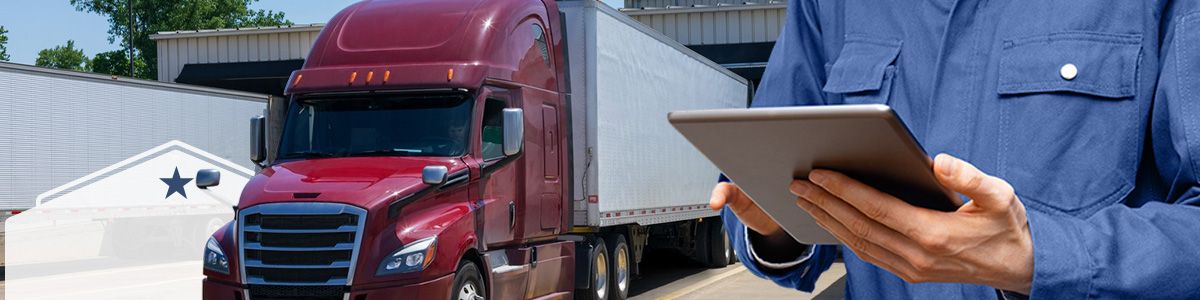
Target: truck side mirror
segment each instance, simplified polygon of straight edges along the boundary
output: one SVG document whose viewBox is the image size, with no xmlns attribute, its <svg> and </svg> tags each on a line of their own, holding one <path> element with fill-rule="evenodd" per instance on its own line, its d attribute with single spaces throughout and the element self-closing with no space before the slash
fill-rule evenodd
<svg viewBox="0 0 1200 300">
<path fill-rule="evenodd" d="M 516 155 L 522 151 L 524 136 L 524 125 L 523 110 L 519 108 L 507 108 L 503 110 L 503 149 L 506 156 Z"/>
<path fill-rule="evenodd" d="M 441 185 L 447 181 L 448 173 L 448 168 L 445 166 L 441 166 L 432 165 L 428 166 L 425 166 L 422 171 L 422 179 L 425 184 L 432 185 Z"/>
<path fill-rule="evenodd" d="M 209 187 L 216 186 L 220 184 L 220 179 L 221 175 L 220 171 L 213 169 L 202 169 L 197 172 L 195 179 L 195 183 L 198 188 L 202 189 L 206 189 Z"/>
<path fill-rule="evenodd" d="M 266 133 L 265 135 L 266 120 L 264 116 L 260 115 L 251 118 L 251 135 L 250 133 L 251 141 L 250 157 L 252 162 L 259 164 L 266 160 Z"/>
</svg>

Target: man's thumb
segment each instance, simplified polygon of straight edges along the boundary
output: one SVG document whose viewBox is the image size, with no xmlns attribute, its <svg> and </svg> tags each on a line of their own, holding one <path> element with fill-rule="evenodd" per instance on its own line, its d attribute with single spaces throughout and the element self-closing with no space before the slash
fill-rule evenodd
<svg viewBox="0 0 1200 300">
<path fill-rule="evenodd" d="M 1001 208 L 1007 207 L 1014 196 L 1013 188 L 1007 182 L 984 173 L 969 163 L 947 154 L 940 154 L 935 158 L 934 171 L 939 182 L 947 188 L 970 198 L 975 205 L 986 209 Z"/>
<path fill-rule="evenodd" d="M 726 205 L 729 198 L 733 196 L 730 191 L 731 189 L 731 184 L 722 182 L 717 184 L 712 191 L 710 200 L 709 205 L 712 210 L 719 210 Z"/>
</svg>

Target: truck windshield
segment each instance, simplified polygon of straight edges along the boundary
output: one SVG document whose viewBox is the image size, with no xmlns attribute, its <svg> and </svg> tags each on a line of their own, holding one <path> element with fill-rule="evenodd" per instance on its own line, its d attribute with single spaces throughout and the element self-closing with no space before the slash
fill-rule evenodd
<svg viewBox="0 0 1200 300">
<path fill-rule="evenodd" d="M 443 94 L 428 96 L 377 96 L 342 98 L 301 99 L 294 102 L 287 115 L 278 154 L 278 159 L 300 159 L 357 156 L 431 156 L 450 157 L 464 155 L 467 147 L 469 122 L 472 110 L 472 102 L 467 94 Z"/>
</svg>

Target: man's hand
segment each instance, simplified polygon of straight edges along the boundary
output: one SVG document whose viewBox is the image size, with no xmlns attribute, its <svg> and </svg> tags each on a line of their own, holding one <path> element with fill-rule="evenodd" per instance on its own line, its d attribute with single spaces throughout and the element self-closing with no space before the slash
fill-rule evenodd
<svg viewBox="0 0 1200 300">
<path fill-rule="evenodd" d="M 716 185 L 711 195 L 710 206 L 714 211 L 726 206 L 751 230 L 765 237 L 765 242 L 771 244 L 769 248 L 776 248 L 780 247 L 798 245 L 777 223 L 770 218 L 735 184 L 722 182 Z M 803 250 L 797 248 L 797 252 Z"/>
<path fill-rule="evenodd" d="M 809 174 L 809 181 L 795 180 L 790 189 L 799 197 L 797 204 L 812 215 L 817 222 L 865 260 L 888 270 L 909 282 L 956 282 L 986 285 L 1005 290 L 1026 293 L 1030 290 L 1033 271 L 1032 241 L 1024 207 L 1009 184 L 1003 180 L 983 173 L 966 162 L 942 153 L 935 158 L 934 172 L 941 185 L 972 199 L 954 212 L 942 212 L 916 207 L 837 172 L 816 169 Z"/>
</svg>

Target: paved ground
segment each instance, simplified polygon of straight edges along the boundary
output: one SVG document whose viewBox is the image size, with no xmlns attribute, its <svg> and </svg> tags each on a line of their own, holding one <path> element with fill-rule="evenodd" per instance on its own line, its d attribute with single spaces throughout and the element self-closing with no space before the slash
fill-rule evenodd
<svg viewBox="0 0 1200 300">
<path fill-rule="evenodd" d="M 681 299 L 842 299 L 844 267 L 838 262 L 818 280 L 815 293 L 805 293 L 784 288 L 750 274 L 741 264 L 734 264 L 724 268 L 712 269 L 700 266 L 692 261 L 670 252 L 649 254 L 642 266 L 642 274 L 631 286 L 631 299 L 640 300 Z M 157 281 L 151 278 L 139 278 L 139 274 L 147 273 L 148 269 L 158 272 L 170 272 L 190 275 L 196 271 L 195 263 L 137 264 L 105 261 L 109 267 L 99 267 L 94 271 L 73 274 L 66 276 L 50 276 L 23 282 L 22 287 L 42 291 L 51 290 L 56 292 L 51 294 L 39 293 L 43 299 L 58 299 L 79 297 L 81 291 L 101 291 L 114 296 L 110 299 L 137 298 L 147 297 L 146 290 L 189 290 L 201 280 L 198 275 L 182 280 Z M 99 286 L 86 284 L 89 278 L 123 278 L 128 280 L 115 285 Z M 65 279 L 82 280 L 85 284 L 80 284 L 69 290 L 50 288 Z M 0 300 L 4 299 L 5 283 L 3 277 L 4 268 L 0 265 Z M 172 295 L 187 298 L 198 298 L 200 295 Z M 123 290 L 131 293 L 117 295 Z"/>
<path fill-rule="evenodd" d="M 199 293 L 202 277 L 197 271 L 202 267 L 199 261 L 166 262 L 156 263 L 141 263 L 132 261 L 112 259 L 89 262 L 89 270 L 74 272 L 55 272 L 49 275 L 35 274 L 28 278 L 7 278 L 4 286 L 8 295 L 15 299 L 200 299 Z M 51 269 L 48 265 L 35 270 L 29 270 L 29 273 L 38 273 L 44 269 Z M 77 263 L 71 266 L 81 266 L 85 264 Z"/>
<path fill-rule="evenodd" d="M 843 299 L 843 280 L 839 280 L 846 274 L 842 264 L 837 263 L 821 277 L 817 284 L 815 293 L 805 293 L 780 287 L 769 281 L 761 279 L 748 272 L 743 265 L 737 264 L 718 269 L 703 268 L 692 261 L 663 253 L 649 255 L 644 262 L 641 277 L 634 281 L 631 287 L 631 299 L 640 300 L 679 299 Z"/>
</svg>

